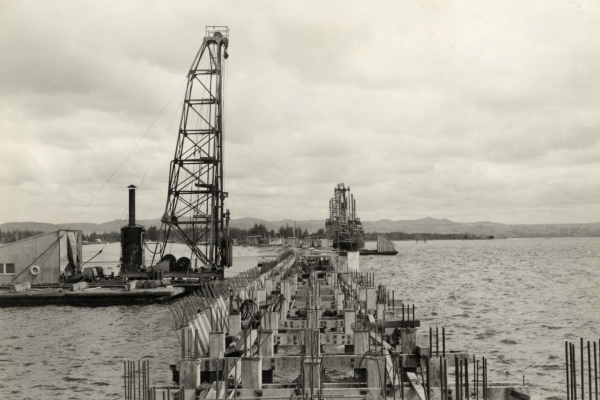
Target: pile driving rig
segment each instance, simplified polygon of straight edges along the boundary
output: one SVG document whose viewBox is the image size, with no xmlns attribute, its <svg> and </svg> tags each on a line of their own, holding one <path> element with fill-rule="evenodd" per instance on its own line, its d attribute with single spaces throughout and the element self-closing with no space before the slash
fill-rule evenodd
<svg viewBox="0 0 600 400">
<path fill-rule="evenodd" d="M 224 279 L 224 269 L 232 265 L 232 241 L 229 234 L 229 210 L 225 209 L 224 202 L 228 195 L 224 190 L 223 174 L 223 139 L 224 89 L 223 74 L 229 41 L 229 31 L 227 27 L 207 27 L 203 42 L 189 70 L 175 154 L 170 166 L 168 194 L 159 237 L 150 268 L 143 268 L 143 258 L 135 258 L 130 262 L 132 252 L 137 249 L 142 250 L 142 243 L 138 238 L 144 235 L 134 226 L 123 228 L 122 259 L 126 274 L 121 275 L 134 279 L 140 275 L 156 277 L 156 273 L 165 278 L 173 277 Z M 171 254 L 167 254 L 167 242 L 177 239 L 186 244 L 191 252 L 191 256 L 177 258 Z M 157 256 L 159 263 L 153 265 Z"/>
<path fill-rule="evenodd" d="M 350 187 L 346 188 L 344 183 L 340 183 L 334 190 L 334 195 L 330 200 L 329 208 L 330 210 L 330 215 L 326 222 L 326 234 L 327 238 L 333 240 L 333 248 L 347 251 L 357 251 L 364 248 L 364 231 L 360 219 L 356 217 L 356 201 L 350 191 Z"/>
</svg>

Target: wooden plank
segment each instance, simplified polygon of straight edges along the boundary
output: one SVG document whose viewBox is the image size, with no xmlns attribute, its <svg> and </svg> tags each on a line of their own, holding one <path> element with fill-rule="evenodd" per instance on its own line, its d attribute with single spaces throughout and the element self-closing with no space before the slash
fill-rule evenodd
<svg viewBox="0 0 600 400">
<path fill-rule="evenodd" d="M 213 383 L 210 389 L 205 398 L 210 400 L 211 399 L 226 399 L 228 396 L 228 391 L 224 381 L 219 381 L 217 382 L 213 382 Z"/>
<path fill-rule="evenodd" d="M 383 347 L 382 353 L 384 354 L 386 363 L 386 368 L 388 375 L 389 381 L 393 382 L 393 386 L 397 386 L 399 383 L 399 379 L 397 375 L 396 377 L 393 370 L 394 364 L 392 358 L 389 351 L 392 347 L 384 340 L 384 341 L 381 340 L 381 336 L 370 330 L 370 337 L 375 340 L 375 342 Z"/>
<path fill-rule="evenodd" d="M 230 379 L 233 379 L 235 385 L 239 385 L 241 382 L 241 363 L 242 365 L 241 358 L 237 358 L 237 360 L 228 375 Z M 246 355 L 251 355 L 257 353 L 257 346 L 255 345 L 258 335 L 257 330 L 252 329 L 248 335 L 250 336 L 248 343 L 250 347 L 245 350 L 243 354 Z M 237 350 L 242 350 L 244 347 L 243 343 L 246 337 L 242 337 L 239 341 L 237 341 L 235 346 Z M 210 370 L 209 368 L 205 370 Z M 237 374 L 237 379 L 235 378 Z M 221 359 L 224 362 L 225 361 Z"/>
<path fill-rule="evenodd" d="M 421 384 L 420 384 L 418 379 L 415 373 L 409 372 L 406 373 L 406 374 L 411 385 L 411 386 L 415 391 L 420 399 L 421 400 L 426 400 L 426 395 L 425 390 Z"/>
</svg>

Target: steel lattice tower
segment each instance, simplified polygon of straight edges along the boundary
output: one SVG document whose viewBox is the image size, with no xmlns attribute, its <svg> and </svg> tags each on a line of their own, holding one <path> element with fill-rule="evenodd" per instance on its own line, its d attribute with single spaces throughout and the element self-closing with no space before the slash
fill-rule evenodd
<svg viewBox="0 0 600 400">
<path fill-rule="evenodd" d="M 229 211 L 224 209 L 224 201 L 227 196 L 223 184 L 223 111 L 224 107 L 223 88 L 223 72 L 225 61 L 228 57 L 227 50 L 229 39 L 229 31 L 227 27 L 207 27 L 205 37 L 189 71 L 175 154 L 170 166 L 168 197 L 164 214 L 162 219 L 164 236 L 161 258 L 165 257 L 166 245 L 170 233 L 174 231 L 190 248 L 194 257 L 210 269 L 220 269 L 231 265 L 231 248 L 228 232 Z"/>
</svg>

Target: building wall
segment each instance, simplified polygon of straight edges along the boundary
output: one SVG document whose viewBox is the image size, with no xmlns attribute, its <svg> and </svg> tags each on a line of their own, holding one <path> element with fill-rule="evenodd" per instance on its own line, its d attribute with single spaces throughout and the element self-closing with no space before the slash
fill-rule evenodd
<svg viewBox="0 0 600 400">
<path fill-rule="evenodd" d="M 0 248 L 0 263 L 11 263 L 15 264 L 15 274 L 0 274 L 0 285 L 8 285 L 16 278 L 15 283 L 29 282 L 33 284 L 52 283 L 59 283 L 60 279 L 60 244 L 59 237 L 67 233 L 65 231 L 57 231 L 33 237 L 5 245 Z M 33 275 L 31 272 L 31 267 L 36 264 L 40 269 L 39 275 Z M 79 238 L 77 246 L 81 255 L 81 235 L 79 234 Z M 66 253 L 66 248 L 62 250 Z"/>
</svg>

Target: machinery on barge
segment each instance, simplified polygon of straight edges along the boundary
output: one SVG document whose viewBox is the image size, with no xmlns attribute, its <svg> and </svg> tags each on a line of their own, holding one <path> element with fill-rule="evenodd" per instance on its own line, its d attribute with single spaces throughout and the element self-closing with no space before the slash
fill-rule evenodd
<svg viewBox="0 0 600 400">
<path fill-rule="evenodd" d="M 143 247 L 144 228 L 131 223 L 131 194 L 130 199 L 130 224 L 122 229 L 122 253 L 121 276 L 130 279 L 166 278 L 207 279 L 224 279 L 224 269 L 231 266 L 233 242 L 229 234 L 229 210 L 225 208 L 225 200 L 229 195 L 224 189 L 224 151 L 223 147 L 224 129 L 223 119 L 224 113 L 223 78 L 229 40 L 229 29 L 222 26 L 207 27 L 203 42 L 189 70 L 175 154 L 170 166 L 168 194 L 160 232 L 162 237 L 156 244 L 150 266 L 144 268 Z M 175 238 L 186 244 L 190 250 L 191 256 L 178 258 L 167 252 L 167 244 Z M 136 188 L 130 186 L 130 193 Z"/>
<path fill-rule="evenodd" d="M 345 251 L 357 251 L 364 248 L 364 231 L 360 220 L 356 215 L 356 201 L 350 191 L 350 187 L 345 187 L 344 183 L 340 183 L 334 190 L 334 196 L 330 199 L 329 208 L 329 217 L 326 221 L 326 234 L 327 238 L 333 241 L 333 248 Z"/>
</svg>

